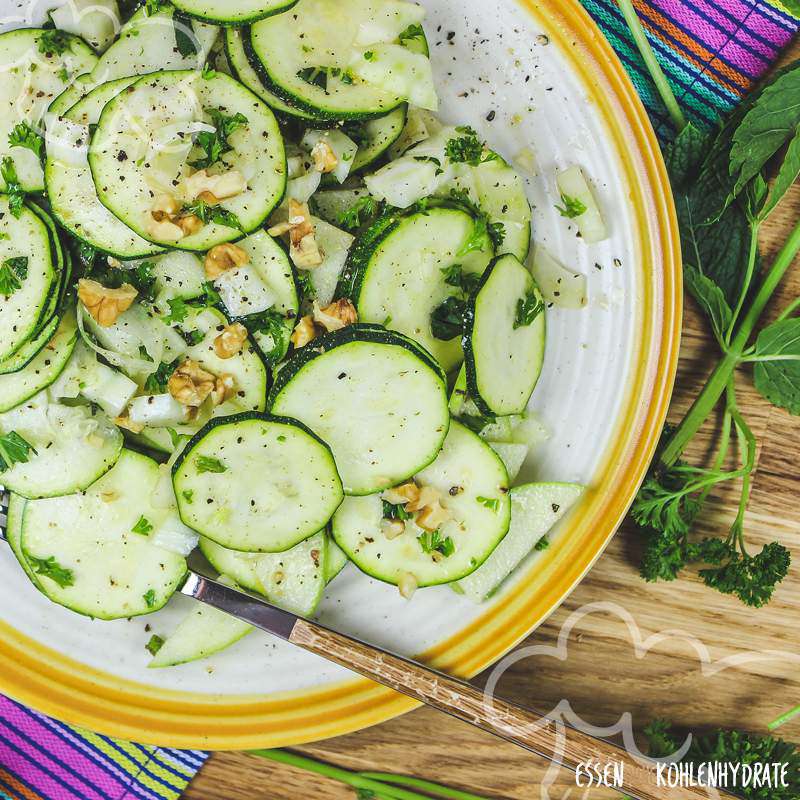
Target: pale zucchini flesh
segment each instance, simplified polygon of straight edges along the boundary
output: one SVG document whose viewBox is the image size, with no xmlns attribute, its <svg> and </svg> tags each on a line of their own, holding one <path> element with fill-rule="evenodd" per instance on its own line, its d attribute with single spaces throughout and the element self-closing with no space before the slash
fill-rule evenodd
<svg viewBox="0 0 800 800">
<path fill-rule="evenodd" d="M 508 534 L 489 557 L 475 572 L 459 581 L 458 586 L 465 595 L 476 602 L 480 602 L 493 593 L 531 552 L 542 537 L 565 515 L 580 496 L 584 488 L 578 484 L 562 483 L 533 483 L 513 488 L 511 492 L 511 521 Z"/>
<path fill-rule="evenodd" d="M 410 519 L 405 521 L 404 533 L 389 539 L 382 530 L 383 504 L 380 495 L 347 498 L 335 515 L 332 524 L 332 533 L 338 545 L 361 570 L 382 581 L 397 585 L 410 578 L 419 587 L 448 583 L 468 575 L 483 563 L 507 533 L 510 519 L 509 480 L 503 463 L 486 443 L 454 419 L 442 449 L 435 461 L 414 477 L 417 485 L 434 487 L 441 496 L 440 504 L 452 515 L 437 530 L 442 540 L 452 540 L 453 552 L 440 558 L 440 553 L 426 551 L 424 545 L 426 532 Z"/>
<path fill-rule="evenodd" d="M 185 524 L 224 547 L 251 552 L 281 552 L 308 538 L 324 527 L 342 500 L 342 486 L 330 451 L 324 443 L 295 421 L 261 414 L 246 414 L 212 421 L 192 439 L 173 466 L 173 480 L 180 516 Z"/>
<path fill-rule="evenodd" d="M 234 3 L 221 4 L 204 0 L 179 0 L 174 4 L 176 8 L 194 18 L 208 22 L 228 26 L 241 25 L 253 22 L 289 10 L 296 4 L 298 0 L 238 0 Z"/>
<path fill-rule="evenodd" d="M 445 382 L 441 373 L 430 360 L 403 337 L 371 326 L 355 325 L 324 337 L 295 355 L 279 373 L 270 398 L 271 413 L 297 418 L 331 446 L 346 494 L 358 495 L 371 494 L 401 482 L 429 464 L 436 456 L 447 432 L 449 420 Z"/>
<path fill-rule="evenodd" d="M 84 493 L 29 502 L 25 507 L 21 543 L 22 552 L 31 565 L 42 590 L 50 599 L 79 613 L 101 619 L 114 619 L 150 613 L 163 607 L 179 586 L 187 572 L 184 558 L 151 544 L 148 535 L 133 531 L 142 518 L 154 523 L 164 511 L 151 506 L 148 500 L 159 477 L 158 464 L 145 456 L 124 450 L 113 470 Z M 36 565 L 50 559 L 70 574 L 59 581 Z"/>
</svg>

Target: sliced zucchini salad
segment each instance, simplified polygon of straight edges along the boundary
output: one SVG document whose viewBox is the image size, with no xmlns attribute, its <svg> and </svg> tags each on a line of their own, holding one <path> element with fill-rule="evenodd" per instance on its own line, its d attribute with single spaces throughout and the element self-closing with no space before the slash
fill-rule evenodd
<svg viewBox="0 0 800 800">
<path fill-rule="evenodd" d="M 403 0 L 201 0 L 147 1 L 127 19 L 119 19 L 115 0 L 103 0 L 101 13 L 53 12 L 48 26 L 0 34 L 4 112 L 0 126 L 0 482 L 12 493 L 7 539 L 34 586 L 56 604 L 97 619 L 114 619 L 156 612 L 180 588 L 195 547 L 224 580 L 304 616 L 313 615 L 325 590 L 348 562 L 410 598 L 417 588 L 445 584 L 479 603 L 493 593 L 578 498 L 582 487 L 563 483 L 516 484 L 520 468 L 543 431 L 527 409 L 545 358 L 546 308 L 560 276 L 541 289 L 528 266 L 532 217 L 522 177 L 470 127 L 440 123 L 421 5 Z M 249 627 L 215 610 L 197 608 L 169 635 L 151 640 L 152 667 L 172 666 L 207 656 L 243 638 Z M 586 180 L 575 170 L 557 184 L 581 195 L 569 205 L 594 241 L 603 222 Z"/>
</svg>

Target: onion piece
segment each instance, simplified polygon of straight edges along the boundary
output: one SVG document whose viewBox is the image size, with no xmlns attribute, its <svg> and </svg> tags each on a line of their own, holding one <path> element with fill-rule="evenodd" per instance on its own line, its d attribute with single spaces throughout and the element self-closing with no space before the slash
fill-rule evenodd
<svg viewBox="0 0 800 800">
<path fill-rule="evenodd" d="M 529 266 L 545 300 L 558 307 L 569 309 L 579 309 L 587 306 L 588 298 L 587 279 L 585 275 L 569 270 L 557 260 L 544 248 L 540 245 L 535 245 L 529 257 Z"/>
<path fill-rule="evenodd" d="M 560 172 L 555 176 L 560 194 L 564 197 L 573 198 L 583 204 L 586 210 L 574 219 L 583 240 L 588 244 L 598 243 L 608 238 L 608 230 L 595 197 L 580 167 L 574 166 Z"/>
</svg>

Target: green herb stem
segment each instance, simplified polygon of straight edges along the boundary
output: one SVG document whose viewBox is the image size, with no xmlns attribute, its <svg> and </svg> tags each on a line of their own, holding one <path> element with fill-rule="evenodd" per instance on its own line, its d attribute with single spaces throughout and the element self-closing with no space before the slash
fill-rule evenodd
<svg viewBox="0 0 800 800">
<path fill-rule="evenodd" d="M 747 267 L 744 280 L 738 301 L 725 337 L 725 344 L 729 345 L 734 331 L 743 307 L 748 294 L 755 270 L 758 253 L 758 237 L 760 226 L 758 223 L 751 223 L 751 236 Z"/>
<path fill-rule="evenodd" d="M 343 769 L 280 749 L 269 749 L 248 751 L 253 755 L 302 769 L 333 779 L 357 789 L 361 789 L 372 792 L 381 798 L 389 800 L 430 800 L 417 793 L 395 786 L 390 786 L 377 780 Z M 475 798 L 469 800 L 486 800 L 483 798 Z"/>
<path fill-rule="evenodd" d="M 685 417 L 669 440 L 661 455 L 662 464 L 668 467 L 674 465 L 690 441 L 714 409 L 723 394 L 734 371 L 741 360 L 750 338 L 765 308 L 800 249 L 800 222 L 798 222 L 769 270 L 748 311 L 737 330 L 730 347 L 716 367 Z"/>
<path fill-rule="evenodd" d="M 781 715 L 770 723 L 767 726 L 770 731 L 773 731 L 787 723 L 796 717 L 800 716 L 800 704 L 797 707 Z"/>
<path fill-rule="evenodd" d="M 791 316 L 800 306 L 800 297 L 798 297 L 789 304 L 780 315 L 776 321 L 783 321 Z"/>
<path fill-rule="evenodd" d="M 673 123 L 678 132 L 682 131 L 687 125 L 687 121 L 679 105 L 664 73 L 655 56 L 654 52 L 631 0 L 618 0 L 619 7 L 631 31 L 633 38 Z"/>
<path fill-rule="evenodd" d="M 361 776 L 375 780 L 416 788 L 425 792 L 447 800 L 486 800 L 486 798 L 463 791 L 442 786 L 432 782 L 416 778 L 377 772 L 360 772 Z"/>
</svg>

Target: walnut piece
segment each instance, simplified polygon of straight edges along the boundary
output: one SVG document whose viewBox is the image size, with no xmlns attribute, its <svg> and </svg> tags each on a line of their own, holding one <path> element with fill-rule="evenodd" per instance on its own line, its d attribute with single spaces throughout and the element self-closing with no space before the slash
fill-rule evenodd
<svg viewBox="0 0 800 800">
<path fill-rule="evenodd" d="M 307 203 L 300 203 L 293 199 L 289 199 L 288 220 L 273 226 L 267 232 L 272 236 L 279 236 L 288 233 L 290 242 L 290 256 L 295 266 L 301 269 L 313 269 L 323 263 L 323 258 L 316 241 L 313 223 Z"/>
<path fill-rule="evenodd" d="M 176 218 L 174 223 L 179 227 L 185 236 L 189 236 L 199 231 L 204 225 L 203 221 L 198 216 L 191 214 L 192 215 L 183 216 Z"/>
<path fill-rule="evenodd" d="M 357 311 L 351 301 L 347 299 L 340 299 L 328 305 L 324 308 L 320 308 L 317 302 L 314 300 L 313 309 L 313 318 L 315 322 L 323 327 L 328 332 L 339 330 L 358 321 Z"/>
<path fill-rule="evenodd" d="M 317 334 L 317 330 L 311 315 L 308 315 L 301 318 L 292 333 L 290 340 L 294 347 L 299 349 L 307 344 L 315 338 Z"/>
<path fill-rule="evenodd" d="M 209 175 L 207 170 L 203 169 L 196 172 L 184 180 L 183 187 L 186 196 L 192 199 L 201 199 L 202 193 L 210 193 L 217 201 L 232 197 L 242 193 L 247 187 L 247 182 L 242 173 L 237 170 L 231 170 L 224 173 Z"/>
<path fill-rule="evenodd" d="M 160 221 L 151 218 L 146 224 L 147 233 L 153 238 L 159 241 L 171 241 L 176 242 L 184 238 L 184 233 L 181 227 L 167 219 Z"/>
<path fill-rule="evenodd" d="M 236 269 L 249 263 L 250 258 L 246 251 L 234 244 L 230 243 L 223 243 L 211 248 L 206 255 L 204 263 L 205 275 L 213 280 L 229 270 Z"/>
<path fill-rule="evenodd" d="M 233 323 L 224 327 L 222 331 L 214 340 L 213 344 L 216 355 L 222 359 L 228 359 L 240 352 L 247 338 L 248 333 L 246 328 L 241 323 Z"/>
<path fill-rule="evenodd" d="M 235 394 L 235 380 L 233 376 L 229 374 L 223 374 L 215 378 L 214 387 L 211 393 L 212 405 L 217 406 L 229 399 Z"/>
<path fill-rule="evenodd" d="M 438 530 L 440 526 L 451 518 L 451 512 L 440 505 L 438 499 L 422 508 L 417 515 L 415 520 L 418 526 L 427 531 L 434 531 Z"/>
<path fill-rule="evenodd" d="M 116 426 L 124 429 L 136 434 L 141 433 L 144 428 L 144 424 L 132 422 L 126 412 L 126 414 L 116 417 L 113 421 Z"/>
<path fill-rule="evenodd" d="M 180 404 L 196 408 L 201 405 L 211 393 L 215 391 L 217 378 L 212 374 L 204 370 L 199 363 L 191 359 L 186 359 L 176 369 L 168 380 L 168 391 Z"/>
<path fill-rule="evenodd" d="M 311 156 L 313 160 L 316 171 L 325 174 L 333 172 L 336 168 L 339 162 L 333 150 L 326 140 L 322 139 L 314 145 L 311 151 Z"/>
<path fill-rule="evenodd" d="M 297 268 L 306 270 L 313 269 L 319 266 L 323 263 L 323 258 L 313 233 L 306 235 L 296 244 L 290 242 L 290 257 Z"/>
<path fill-rule="evenodd" d="M 404 599 L 410 599 L 417 589 L 419 585 L 415 576 L 410 573 L 405 572 L 400 575 L 398 582 L 398 588 L 401 595 Z"/>
<path fill-rule="evenodd" d="M 157 197 L 151 209 L 151 216 L 157 222 L 161 222 L 165 220 L 172 221 L 172 218 L 177 215 L 180 209 L 180 205 L 174 197 L 166 194 L 162 194 Z"/>
<path fill-rule="evenodd" d="M 386 539 L 391 540 L 396 538 L 405 532 L 405 525 L 404 521 L 396 519 L 381 519 L 381 529 Z"/>
<path fill-rule="evenodd" d="M 95 280 L 81 278 L 78 283 L 78 297 L 96 322 L 103 327 L 109 327 L 117 320 L 119 316 L 131 306 L 137 295 L 137 291 L 134 287 L 127 283 L 115 289 L 107 288 Z"/>
<path fill-rule="evenodd" d="M 420 492 L 419 488 L 412 480 L 403 485 L 385 490 L 381 495 L 381 498 L 392 505 L 403 505 L 415 501 L 419 498 Z"/>
</svg>

